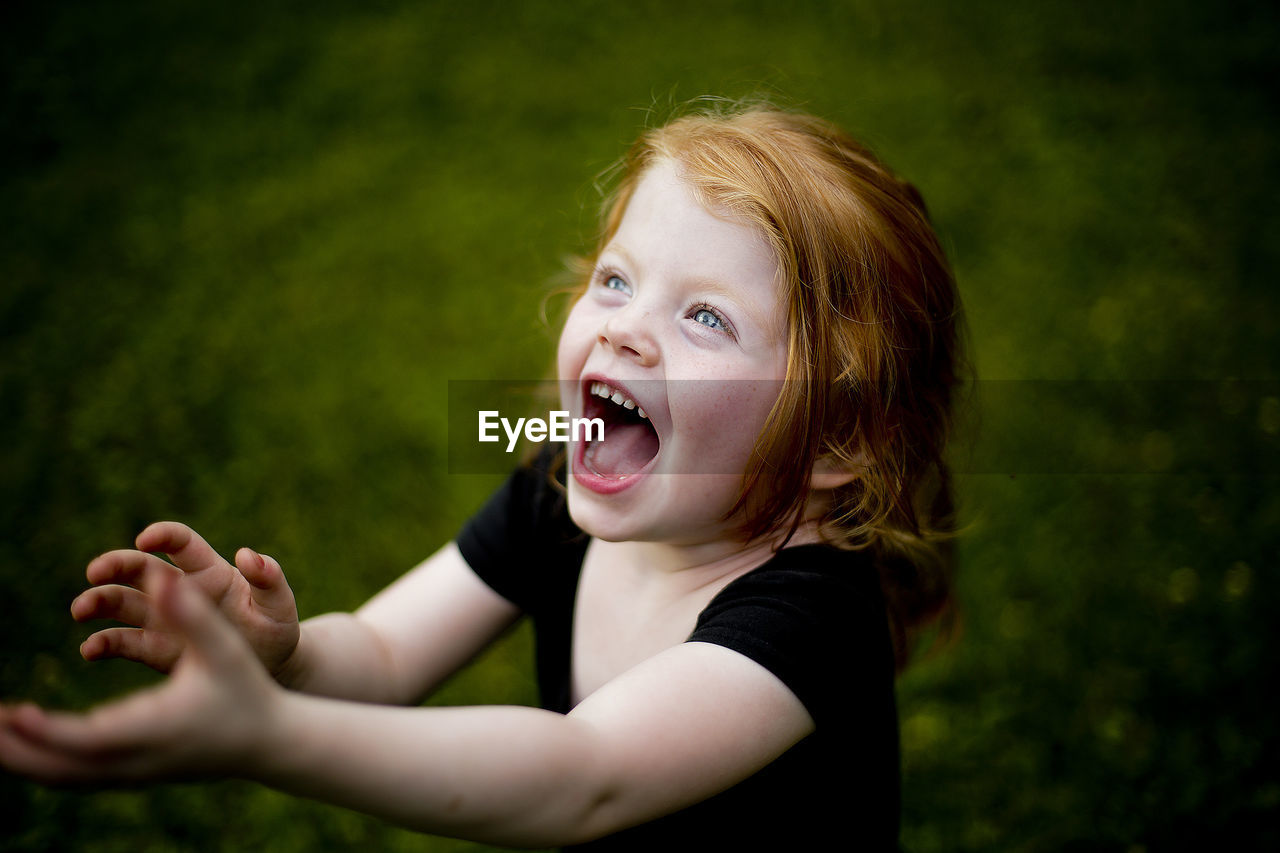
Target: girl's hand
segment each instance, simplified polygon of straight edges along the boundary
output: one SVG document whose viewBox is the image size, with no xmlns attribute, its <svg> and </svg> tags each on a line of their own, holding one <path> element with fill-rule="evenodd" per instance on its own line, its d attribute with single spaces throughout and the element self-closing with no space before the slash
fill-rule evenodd
<svg viewBox="0 0 1280 853">
<path fill-rule="evenodd" d="M 160 618 L 155 594 L 165 580 L 184 577 L 207 598 L 245 639 L 264 667 L 274 676 L 279 676 L 298 645 L 299 625 L 295 600 L 277 561 L 244 547 L 236 554 L 235 565 L 228 563 L 188 526 L 174 522 L 160 522 L 147 527 L 136 539 L 137 550 L 118 550 L 101 555 L 88 565 L 85 575 L 93 586 L 75 599 L 70 609 L 77 622 L 109 617 L 137 627 L 104 629 L 91 635 L 81 646 L 81 655 L 89 661 L 118 657 L 140 662 L 162 672 L 170 672 L 184 651 L 185 639 Z M 173 560 L 172 564 L 145 552 L 163 552 Z"/>
<path fill-rule="evenodd" d="M 33 705 L 0 708 L 0 767 L 47 784 L 112 784 L 245 773 L 262 751 L 271 716 L 283 692 L 267 675 L 242 636 L 217 612 L 191 578 L 161 576 L 152 592 L 152 619 L 162 620 L 184 649 L 167 682 L 83 714 L 47 712 Z"/>
</svg>

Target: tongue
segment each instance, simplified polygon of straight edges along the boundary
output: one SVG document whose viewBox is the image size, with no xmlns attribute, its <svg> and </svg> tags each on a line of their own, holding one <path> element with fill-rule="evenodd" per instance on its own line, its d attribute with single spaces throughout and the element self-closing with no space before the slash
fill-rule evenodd
<svg viewBox="0 0 1280 853">
<path fill-rule="evenodd" d="M 603 440 L 592 442 L 585 457 L 592 470 L 599 476 L 614 479 L 620 479 L 635 473 L 645 466 L 657 453 L 658 443 L 657 437 L 652 428 L 642 423 L 615 423 L 608 426 Z"/>
</svg>

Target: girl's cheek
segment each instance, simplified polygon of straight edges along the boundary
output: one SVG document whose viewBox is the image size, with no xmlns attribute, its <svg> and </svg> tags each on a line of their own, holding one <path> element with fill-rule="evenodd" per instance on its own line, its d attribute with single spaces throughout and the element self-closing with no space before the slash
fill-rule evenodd
<svg viewBox="0 0 1280 853">
<path fill-rule="evenodd" d="M 679 407 L 684 414 L 678 421 L 690 434 L 708 438 L 706 452 L 724 460 L 715 468 L 725 471 L 738 471 L 744 463 L 744 457 L 750 454 L 781 389 L 781 382 L 772 380 L 728 380 L 719 382 L 707 381 L 673 382 L 669 385 L 681 388 Z"/>
<path fill-rule="evenodd" d="M 711 466 L 704 473 L 721 472 L 736 468 L 736 460 L 753 444 L 755 429 L 751 412 L 755 408 L 752 402 L 739 399 L 739 383 L 732 381 L 724 382 L 701 379 L 680 379 L 667 382 L 674 423 L 686 439 L 697 441 L 699 448 L 699 457 Z M 720 463 L 710 464 L 713 459 L 721 459 Z"/>
<path fill-rule="evenodd" d="M 594 337 L 587 332 L 588 318 L 584 317 L 579 302 L 571 311 L 561 332 L 557 350 L 557 363 L 560 380 L 577 380 L 588 353 Z"/>
</svg>

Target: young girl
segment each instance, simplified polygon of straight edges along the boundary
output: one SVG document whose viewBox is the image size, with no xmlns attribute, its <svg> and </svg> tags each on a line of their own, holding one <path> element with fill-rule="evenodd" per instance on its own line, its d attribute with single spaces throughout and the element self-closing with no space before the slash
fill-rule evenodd
<svg viewBox="0 0 1280 853">
<path fill-rule="evenodd" d="M 898 748 L 893 686 L 916 633 L 948 605 L 946 436 L 956 375 L 959 302 L 951 276 L 918 194 L 838 129 L 810 116 L 757 106 L 687 115 L 643 136 L 627 157 L 595 257 L 562 331 L 557 358 L 565 410 L 606 421 L 604 441 L 577 441 L 517 472 L 450 544 L 352 614 L 330 614 L 298 623 L 292 594 L 276 561 L 242 548 L 228 564 L 191 530 L 171 521 L 150 526 L 131 550 L 106 553 L 88 565 L 89 588 L 72 605 L 75 619 L 110 617 L 138 627 L 101 630 L 83 643 L 87 660 L 124 656 L 173 673 L 163 684 L 80 716 L 25 706 L 0 710 L 0 764 L 40 781 L 87 784 L 233 775 L 360 810 L 424 831 L 516 846 L 585 845 L 594 849 L 804 849 L 832 843 L 868 849 L 894 849 L 898 830 Z M 534 618 L 543 708 L 396 708 L 417 702 L 524 613 Z"/>
</svg>

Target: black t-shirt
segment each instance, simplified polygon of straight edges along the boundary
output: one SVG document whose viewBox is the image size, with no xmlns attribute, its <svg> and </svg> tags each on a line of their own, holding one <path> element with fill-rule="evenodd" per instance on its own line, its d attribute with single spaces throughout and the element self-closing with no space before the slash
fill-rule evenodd
<svg viewBox="0 0 1280 853">
<path fill-rule="evenodd" d="M 674 814 L 573 849 L 597 851 L 645 851 L 896 850 L 899 818 L 899 754 L 892 647 L 876 570 L 869 554 L 807 544 L 781 550 L 768 562 L 729 583 L 700 614 L 689 641 L 715 643 L 737 651 L 769 669 L 799 698 L 815 721 L 815 731 L 757 774 L 719 795 Z M 570 520 L 562 493 L 552 486 L 542 459 L 536 467 L 519 469 L 462 530 L 456 542 L 470 567 L 491 587 L 534 620 L 538 680 L 543 707 L 563 714 L 570 710 L 570 676 L 573 609 L 581 566 L 589 538 Z"/>
</svg>

